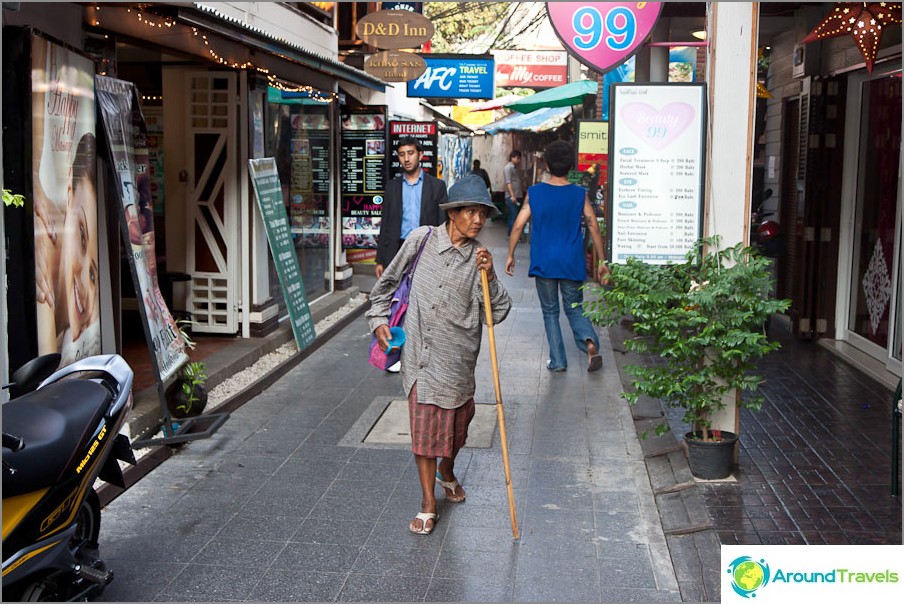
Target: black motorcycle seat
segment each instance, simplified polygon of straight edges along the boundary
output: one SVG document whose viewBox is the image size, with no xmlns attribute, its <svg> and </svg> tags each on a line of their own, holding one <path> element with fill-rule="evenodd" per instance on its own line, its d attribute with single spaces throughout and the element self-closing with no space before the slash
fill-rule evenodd
<svg viewBox="0 0 904 604">
<path fill-rule="evenodd" d="M 18 452 L 3 449 L 4 470 L 2 484 L 4 498 L 33 491 L 53 485 L 66 473 L 76 476 L 76 468 L 90 445 L 89 439 L 97 428 L 112 398 L 108 390 L 96 382 L 84 380 L 68 380 L 52 384 L 2 405 L 3 432 L 20 437 L 26 446 Z M 113 439 L 115 434 L 108 434 L 107 438 Z"/>
</svg>

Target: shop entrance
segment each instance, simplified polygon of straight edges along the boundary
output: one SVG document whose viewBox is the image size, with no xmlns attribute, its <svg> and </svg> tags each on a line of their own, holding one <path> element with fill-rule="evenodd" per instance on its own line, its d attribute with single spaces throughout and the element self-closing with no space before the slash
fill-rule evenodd
<svg viewBox="0 0 904 604">
<path fill-rule="evenodd" d="M 877 359 L 884 361 L 891 372 L 900 373 L 902 355 L 900 302 L 901 298 L 900 264 L 902 256 L 901 243 L 900 160 L 901 128 L 901 70 L 900 66 L 894 68 L 876 69 L 871 76 L 865 72 L 850 76 L 847 101 L 848 123 L 846 137 L 850 152 L 845 162 L 844 187 L 845 212 L 851 219 L 841 241 L 848 246 L 841 265 L 847 267 L 847 275 L 842 277 L 844 302 L 848 312 L 841 313 L 845 338 L 853 345 Z"/>
</svg>

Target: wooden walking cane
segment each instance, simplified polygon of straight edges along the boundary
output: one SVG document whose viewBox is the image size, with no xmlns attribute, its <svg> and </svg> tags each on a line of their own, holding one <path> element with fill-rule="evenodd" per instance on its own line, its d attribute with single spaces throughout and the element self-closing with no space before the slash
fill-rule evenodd
<svg viewBox="0 0 904 604">
<path fill-rule="evenodd" d="M 493 373 L 497 413 L 499 425 L 506 486 L 513 534 L 513 539 L 519 539 L 519 532 L 515 507 L 508 453 L 507 440 L 499 374 L 491 305 L 490 299 L 488 275 L 485 269 L 480 270 L 484 301 L 486 322 L 488 327 L 489 346 Z"/>
</svg>

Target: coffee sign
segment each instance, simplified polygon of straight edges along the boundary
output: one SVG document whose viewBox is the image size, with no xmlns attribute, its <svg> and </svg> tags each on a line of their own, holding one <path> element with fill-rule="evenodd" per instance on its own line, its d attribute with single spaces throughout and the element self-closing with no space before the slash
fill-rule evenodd
<svg viewBox="0 0 904 604">
<path fill-rule="evenodd" d="M 366 59 L 364 66 L 365 72 L 386 82 L 406 82 L 418 78 L 427 68 L 426 61 L 417 54 L 396 50 L 389 50 L 377 53 Z"/>
<path fill-rule="evenodd" d="M 359 21 L 356 26 L 356 35 L 365 43 L 380 49 L 391 49 L 414 48 L 418 47 L 431 39 L 435 30 L 434 26 L 430 20 L 420 14 L 405 10 L 382 10 L 368 14 Z"/>
</svg>

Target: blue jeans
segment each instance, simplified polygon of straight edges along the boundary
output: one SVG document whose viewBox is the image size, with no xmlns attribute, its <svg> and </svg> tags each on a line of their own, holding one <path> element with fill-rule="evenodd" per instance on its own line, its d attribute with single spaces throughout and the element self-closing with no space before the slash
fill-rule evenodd
<svg viewBox="0 0 904 604">
<path fill-rule="evenodd" d="M 515 204 L 514 200 L 507 194 L 505 196 L 505 200 L 507 219 L 507 234 L 510 235 L 512 231 L 514 222 L 517 215 L 520 211 L 521 207 Z"/>
<path fill-rule="evenodd" d="M 582 305 L 583 300 L 582 283 L 578 281 L 535 277 L 537 291 L 544 320 L 544 324 L 550 351 L 549 369 L 567 368 L 567 360 L 563 338 L 559 322 L 559 294 L 560 290 L 565 313 L 569 321 L 577 347 L 583 352 L 587 352 L 587 340 L 591 341 L 599 350 L 599 340 L 591 322 L 583 313 Z"/>
</svg>

